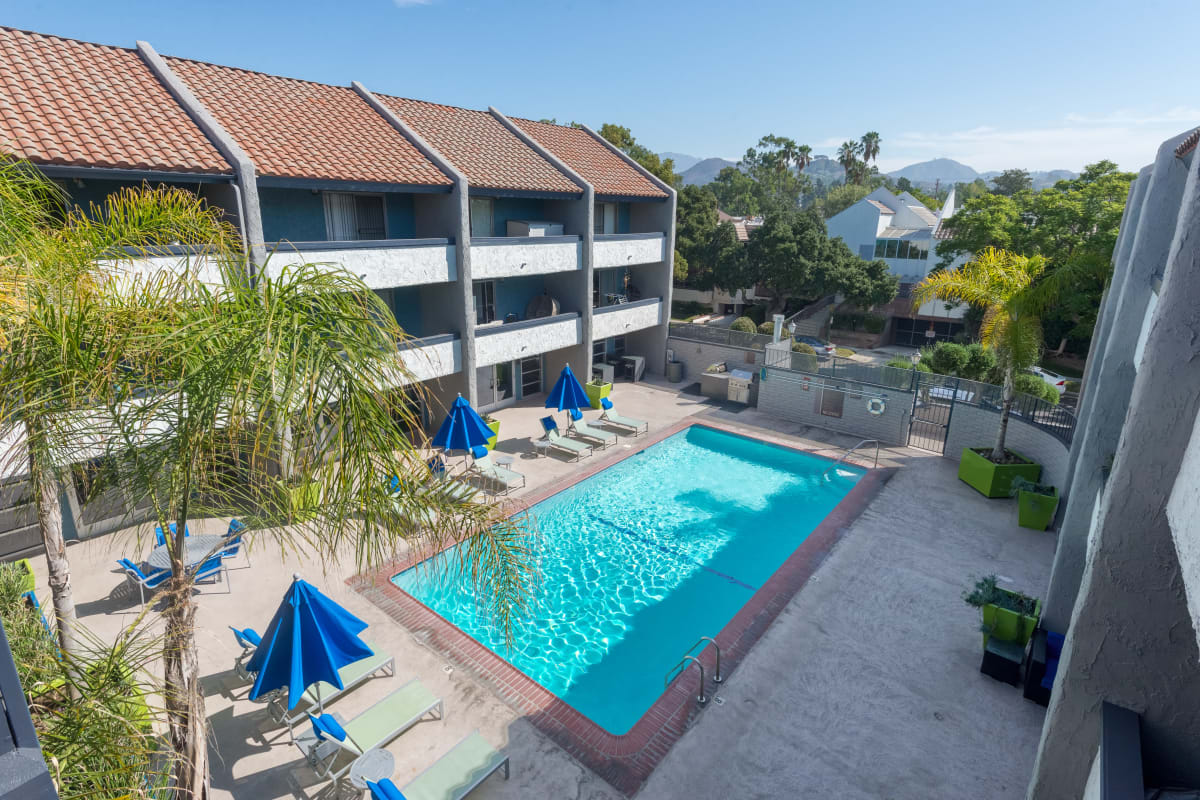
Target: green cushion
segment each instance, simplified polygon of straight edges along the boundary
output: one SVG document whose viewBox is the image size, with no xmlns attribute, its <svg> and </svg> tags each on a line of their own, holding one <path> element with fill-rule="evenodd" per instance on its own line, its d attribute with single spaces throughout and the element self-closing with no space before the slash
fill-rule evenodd
<svg viewBox="0 0 1200 800">
<path fill-rule="evenodd" d="M 494 771 L 505 759 L 504 755 L 496 750 L 477 732 L 473 732 L 429 768 L 403 787 L 402 791 L 407 800 L 456 800 L 462 797 L 488 774 Z"/>
</svg>

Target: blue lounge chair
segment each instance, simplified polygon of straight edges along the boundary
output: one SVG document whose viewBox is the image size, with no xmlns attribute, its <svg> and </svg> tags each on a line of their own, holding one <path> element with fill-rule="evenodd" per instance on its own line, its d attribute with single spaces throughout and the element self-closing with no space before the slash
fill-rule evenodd
<svg viewBox="0 0 1200 800">
<path fill-rule="evenodd" d="M 557 424 L 552 416 L 546 416 L 540 420 L 545 433 L 545 437 L 551 446 L 568 452 L 575 456 L 576 460 L 592 454 L 592 446 L 583 442 L 575 441 L 562 436 L 559 432 Z"/>
<path fill-rule="evenodd" d="M 156 546 L 162 546 L 166 544 L 166 538 L 162 529 L 161 526 L 156 526 L 155 530 L 156 542 Z M 175 534 L 177 530 L 177 526 L 176 523 L 169 523 L 168 527 L 171 533 Z M 190 537 L 190 529 L 185 525 L 185 538 Z"/>
<path fill-rule="evenodd" d="M 122 558 L 117 562 L 125 572 L 128 581 L 138 586 L 143 606 L 146 601 L 145 596 L 146 590 L 153 591 L 170 577 L 171 573 L 169 569 L 156 571 L 148 574 L 143 572 L 139 566 L 128 559 Z"/>
<path fill-rule="evenodd" d="M 242 650 L 241 654 L 236 658 L 234 670 L 237 675 L 245 680 L 252 680 L 252 675 L 244 666 L 247 659 L 252 656 L 261 641 L 261 636 L 252 628 L 239 629 L 229 626 Z"/>
<path fill-rule="evenodd" d="M 210 558 L 199 567 L 193 581 L 198 582 L 211 578 L 215 578 L 217 582 L 224 582 L 226 585 L 226 592 L 229 592 L 226 569 L 220 554 Z"/>
<path fill-rule="evenodd" d="M 219 554 L 222 559 L 231 559 L 235 557 L 239 554 L 242 543 L 243 532 L 247 527 L 237 519 L 232 519 L 225 535 L 226 539 L 226 543 L 225 547 Z M 246 565 L 247 567 L 251 566 L 249 555 L 247 552 Z"/>
<path fill-rule="evenodd" d="M 624 429 L 632 433 L 635 437 L 648 431 L 648 424 L 644 421 L 622 416 L 614 411 L 613 403 L 607 398 L 601 398 L 602 412 L 598 419 L 599 422 Z"/>
</svg>

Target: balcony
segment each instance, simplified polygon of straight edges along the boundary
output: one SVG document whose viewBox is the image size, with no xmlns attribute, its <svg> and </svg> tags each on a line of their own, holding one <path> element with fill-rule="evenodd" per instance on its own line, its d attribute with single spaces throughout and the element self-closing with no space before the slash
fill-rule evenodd
<svg viewBox="0 0 1200 800">
<path fill-rule="evenodd" d="M 440 335 L 404 340 L 399 346 L 397 355 L 400 361 L 411 374 L 411 378 L 397 376 L 393 385 L 398 386 L 409 383 L 431 380 L 460 372 L 462 368 L 462 358 L 461 341 L 457 333 L 449 333 Z"/>
<path fill-rule="evenodd" d="M 221 282 L 221 274 L 216 262 L 200 254 L 202 250 L 190 247 L 173 245 L 141 248 L 124 247 L 124 257 L 101 261 L 99 267 L 116 270 L 134 275 L 147 276 L 164 271 L 179 274 L 186 270 L 192 270 L 201 282 L 212 284 Z"/>
<path fill-rule="evenodd" d="M 572 312 L 506 324 L 494 323 L 476 328 L 475 354 L 477 366 L 485 366 L 528 357 L 579 344 L 582 340 L 582 326 L 579 314 Z"/>
<path fill-rule="evenodd" d="M 546 274 L 580 269 L 582 264 L 581 253 L 582 245 L 579 236 L 547 236 L 543 237 L 473 237 L 471 241 L 471 271 L 473 280 L 486 280 L 519 276 Z"/>
<path fill-rule="evenodd" d="M 597 269 L 663 262 L 666 258 L 666 238 L 664 233 L 633 233 L 629 234 L 604 234 L 595 236 L 593 255 L 593 268 Z"/>
<path fill-rule="evenodd" d="M 593 340 L 599 340 L 615 336 L 619 336 L 659 325 L 663 320 L 662 298 L 647 298 L 636 302 L 604 306 L 593 310 L 592 334 Z"/>
<path fill-rule="evenodd" d="M 449 282 L 457 279 L 455 247 L 449 238 L 315 242 L 282 242 L 268 260 L 267 272 L 275 277 L 283 266 L 301 263 L 326 263 L 337 264 L 363 279 L 369 288 L 379 289 Z"/>
</svg>

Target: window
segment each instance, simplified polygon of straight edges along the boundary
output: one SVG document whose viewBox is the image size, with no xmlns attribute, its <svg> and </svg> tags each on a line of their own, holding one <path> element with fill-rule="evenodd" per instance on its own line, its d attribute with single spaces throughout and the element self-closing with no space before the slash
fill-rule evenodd
<svg viewBox="0 0 1200 800">
<path fill-rule="evenodd" d="M 527 397 L 539 393 L 542 389 L 542 373 L 541 356 L 522 359 L 520 363 L 522 397 Z"/>
<path fill-rule="evenodd" d="M 822 415 L 841 418 L 843 413 L 845 394 L 840 388 L 832 389 L 827 386 L 820 392 L 820 412 Z"/>
<path fill-rule="evenodd" d="M 469 206 L 470 210 L 470 232 L 472 237 L 487 237 L 494 236 L 494 202 L 492 198 L 471 197 Z"/>
<path fill-rule="evenodd" d="M 594 210 L 594 234 L 609 234 L 616 233 L 617 221 L 617 203 L 606 203 L 596 202 Z"/>
<path fill-rule="evenodd" d="M 885 258 L 897 258 L 898 240 L 890 239 L 886 241 L 886 245 Z"/>
<path fill-rule="evenodd" d="M 877 239 L 875 244 L 874 257 L 877 258 L 881 258 L 885 257 L 885 253 L 887 240 L 881 239 Z"/>
<path fill-rule="evenodd" d="M 604 339 L 593 341 L 593 363 L 605 363 L 607 352 L 607 340 Z"/>
<path fill-rule="evenodd" d="M 348 241 L 386 239 L 386 228 L 383 195 L 377 195 L 328 192 L 324 194 L 326 218 L 327 238 L 331 241 Z"/>
<path fill-rule="evenodd" d="M 496 317 L 495 300 L 495 281 L 481 281 L 475 283 L 473 289 L 473 298 L 476 316 L 476 324 L 485 324 L 494 321 Z"/>
<path fill-rule="evenodd" d="M 611 339 L 613 343 L 612 351 L 614 358 L 618 359 L 624 356 L 626 351 L 625 336 L 618 336 Z"/>
<path fill-rule="evenodd" d="M 900 259 L 908 259 L 909 255 L 910 243 L 905 240 L 900 240 L 898 247 L 898 252 L 896 257 Z"/>
</svg>

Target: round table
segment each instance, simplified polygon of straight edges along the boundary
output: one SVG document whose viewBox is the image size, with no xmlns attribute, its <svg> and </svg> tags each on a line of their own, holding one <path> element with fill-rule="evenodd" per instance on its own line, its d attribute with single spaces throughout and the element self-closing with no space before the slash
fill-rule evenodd
<svg viewBox="0 0 1200 800">
<path fill-rule="evenodd" d="M 348 770 L 348 779 L 352 786 L 358 789 L 364 790 L 368 789 L 366 781 L 378 782 L 393 775 L 394 767 L 394 757 L 389 751 L 382 749 L 373 749 L 365 752 L 354 761 Z"/>
<path fill-rule="evenodd" d="M 190 567 L 195 566 L 215 549 L 220 547 L 225 540 L 223 535 L 194 535 L 185 538 L 184 554 L 185 566 Z M 155 571 L 171 568 L 170 554 L 168 549 L 169 545 L 165 544 L 157 547 L 150 553 L 146 560 L 147 567 Z"/>
<path fill-rule="evenodd" d="M 494 454 L 491 459 L 497 464 L 504 466 L 508 466 L 512 464 L 514 460 L 511 455 L 501 454 Z"/>
<path fill-rule="evenodd" d="M 548 455 L 551 442 L 547 439 L 536 439 L 531 442 L 534 448 L 535 455 L 549 456 Z"/>
</svg>

